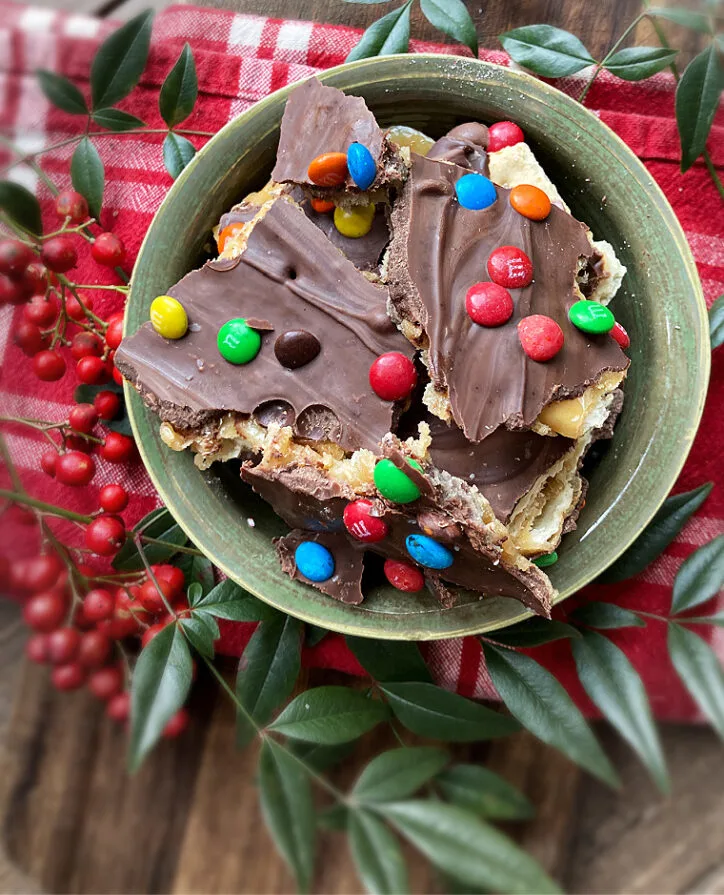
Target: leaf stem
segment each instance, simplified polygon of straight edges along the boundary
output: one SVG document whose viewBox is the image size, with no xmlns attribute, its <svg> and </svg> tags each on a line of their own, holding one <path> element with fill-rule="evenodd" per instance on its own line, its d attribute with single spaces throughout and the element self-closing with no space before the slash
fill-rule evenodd
<svg viewBox="0 0 724 895">
<path fill-rule="evenodd" d="M 172 548 L 177 552 L 183 553 L 195 556 L 205 556 L 202 552 L 197 549 L 173 544 L 173 543 L 139 534 L 138 536 L 144 543 L 149 544 Z M 134 535 L 134 542 L 136 542 L 136 538 Z"/>
<path fill-rule="evenodd" d="M 601 70 L 605 67 L 606 63 L 641 20 L 647 16 L 647 12 L 645 11 L 639 14 L 629 25 L 607 53 L 601 62 L 597 63 L 596 67 L 593 74 L 581 93 L 578 98 L 578 102 L 582 103 Z"/>
</svg>

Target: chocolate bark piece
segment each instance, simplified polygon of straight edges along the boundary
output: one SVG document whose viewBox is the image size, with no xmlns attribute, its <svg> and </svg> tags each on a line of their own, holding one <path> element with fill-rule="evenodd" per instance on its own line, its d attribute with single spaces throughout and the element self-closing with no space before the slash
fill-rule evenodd
<svg viewBox="0 0 724 895">
<path fill-rule="evenodd" d="M 530 221 L 511 208 L 508 190 L 496 187 L 497 201 L 483 210 L 469 210 L 457 204 L 454 184 L 466 171 L 458 166 L 414 155 L 410 176 L 392 214 L 393 235 L 387 268 L 391 300 L 407 331 L 423 331 L 417 342 L 427 348 L 427 364 L 435 388 L 448 397 L 450 413 L 470 441 L 481 441 L 503 424 L 510 428 L 530 428 L 546 404 L 580 395 L 609 371 L 624 372 L 630 362 L 609 335 L 590 336 L 569 323 L 567 309 L 581 297 L 574 285 L 580 257 L 589 258 L 593 252 L 585 225 L 555 206 L 544 221 Z M 511 320 L 499 328 L 476 326 L 465 311 L 465 293 L 474 283 L 489 280 L 486 265 L 490 252 L 502 245 L 517 245 L 533 260 L 534 282 L 524 289 L 511 289 L 515 309 Z M 540 313 L 555 318 L 565 333 L 565 347 L 548 363 L 535 363 L 522 351 L 516 327 L 522 317 Z"/>
<path fill-rule="evenodd" d="M 489 136 L 488 128 L 478 122 L 469 122 L 455 127 L 447 134 L 435 142 L 427 154 L 427 158 L 449 162 L 464 168 L 489 176 L 487 152 L 486 152 Z"/>
<path fill-rule="evenodd" d="M 325 594 L 343 603 L 355 605 L 363 602 L 361 583 L 363 568 L 363 551 L 359 549 L 344 535 L 325 532 L 315 532 L 296 529 L 285 536 L 274 541 L 283 571 L 291 577 L 313 586 Z M 300 543 L 312 541 L 327 547 L 333 555 L 335 563 L 334 575 L 325 582 L 315 582 L 305 577 L 298 569 L 295 560 L 295 552 Z"/>
<path fill-rule="evenodd" d="M 369 367 L 378 355 L 390 351 L 402 351 L 408 358 L 414 351 L 392 324 L 386 312 L 387 291 L 371 283 L 340 254 L 297 206 L 285 199 L 277 199 L 254 225 L 241 256 L 209 263 L 189 274 L 167 291 L 184 305 L 190 322 L 188 334 L 176 342 L 163 339 L 148 323 L 122 342 L 115 359 L 120 370 L 173 427 L 185 430 L 217 421 L 225 413 L 255 414 L 271 402 L 289 407 L 298 437 L 335 442 L 346 450 L 374 449 L 394 424 L 397 408 L 376 396 L 369 384 Z M 222 358 L 216 345 L 219 328 L 229 319 L 263 317 L 274 329 L 261 333 L 261 351 L 250 363 L 237 367 Z M 301 329 L 311 332 L 321 342 L 321 351 L 312 361 L 292 371 L 281 365 L 274 354 L 274 341 L 284 332 Z"/>
<path fill-rule="evenodd" d="M 347 95 L 338 89 L 322 85 L 317 78 L 310 78 L 292 91 L 288 98 L 282 120 L 276 164 L 272 172 L 272 179 L 277 182 L 292 183 L 305 187 L 312 195 L 328 197 L 342 195 L 364 199 L 366 193 L 378 190 L 402 179 L 406 173 L 406 166 L 398 149 L 390 143 L 363 98 Z M 309 164 L 321 154 L 333 152 L 346 153 L 352 142 L 359 142 L 369 150 L 377 166 L 377 173 L 371 186 L 363 194 L 348 175 L 344 188 L 319 186 L 308 179 Z"/>
</svg>

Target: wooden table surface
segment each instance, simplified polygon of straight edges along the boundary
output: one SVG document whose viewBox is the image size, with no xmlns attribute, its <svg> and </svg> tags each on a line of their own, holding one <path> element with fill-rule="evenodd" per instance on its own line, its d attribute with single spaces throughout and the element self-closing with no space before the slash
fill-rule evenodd
<svg viewBox="0 0 724 895">
<path fill-rule="evenodd" d="M 232 713 L 213 682 L 202 678 L 194 691 L 192 730 L 177 742 L 163 743 L 135 779 L 125 778 L 123 767 L 124 737 L 87 693 L 57 694 L 48 685 L 47 671 L 22 662 L 23 631 L 16 606 L 0 602 L 0 892 L 143 893 L 281 893 L 293 891 L 291 879 L 275 855 L 262 827 L 254 784 L 255 751 L 235 752 Z M 724 893 L 724 777 L 721 745 L 709 729 L 668 726 L 662 734 L 673 777 L 673 796 L 660 799 L 638 762 L 604 724 L 598 731 L 624 782 L 622 794 L 612 793 L 526 733 L 466 754 L 485 762 L 527 793 L 539 811 L 535 820 L 508 829 L 569 891 L 596 893 Z M 483 46 L 496 46 L 496 34 L 525 23 L 548 22 L 576 32 L 596 56 L 603 51 L 640 8 L 636 0 L 489 2 L 469 2 Z M 326 0 L 209 0 L 206 5 L 230 6 L 237 11 L 366 26 L 388 8 Z M 342 837 L 331 833 L 323 836 L 314 891 L 343 895 L 360 891 Z M 149 4 L 141 0 L 52 0 L 45 5 L 126 18 Z M 346 782 L 382 743 L 373 733 L 338 775 Z M 419 860 L 413 862 L 413 892 L 441 892 L 436 876 Z M 413 36 L 440 39 L 415 12 Z M 309 683 L 327 683 L 341 677 L 316 671 Z M 695 49 L 676 28 L 671 31 L 679 46 Z M 643 25 L 633 38 L 640 43 L 650 36 Z"/>
</svg>

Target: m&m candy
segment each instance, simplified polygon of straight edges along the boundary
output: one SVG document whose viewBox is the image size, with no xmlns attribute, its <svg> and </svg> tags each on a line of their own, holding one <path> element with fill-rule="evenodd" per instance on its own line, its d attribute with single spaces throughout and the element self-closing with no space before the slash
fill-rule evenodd
<svg viewBox="0 0 724 895">
<path fill-rule="evenodd" d="M 381 495 L 392 502 L 404 504 L 413 502 L 421 496 L 420 489 L 412 480 L 389 459 L 383 459 L 377 462 L 374 471 L 374 483 Z M 413 460 L 409 460 L 408 463 L 421 471 L 420 464 Z"/>
<path fill-rule="evenodd" d="M 382 400 L 391 401 L 401 400 L 409 396 L 417 381 L 417 374 L 413 362 L 400 352 L 389 352 L 379 356 L 372 364 L 369 373 L 369 379 L 372 389 Z"/>
<path fill-rule="evenodd" d="M 227 241 L 235 238 L 242 233 L 246 224 L 242 222 L 239 222 L 230 224 L 221 230 L 218 236 L 217 243 L 219 252 L 223 253 L 225 249 Z"/>
<path fill-rule="evenodd" d="M 150 309 L 150 319 L 153 327 L 162 337 L 175 340 L 183 337 L 188 329 L 188 320 L 186 312 L 182 304 L 172 296 L 162 295 L 153 300 Z"/>
<path fill-rule="evenodd" d="M 518 336 L 525 354 L 533 360 L 539 362 L 544 362 L 553 358 L 561 349 L 564 343 L 564 333 L 556 321 L 546 315 L 531 315 L 522 319 L 518 324 Z"/>
<path fill-rule="evenodd" d="M 312 198 L 310 203 L 313 210 L 318 213 L 325 213 L 332 212 L 335 207 L 334 201 L 317 198 Z"/>
<path fill-rule="evenodd" d="M 360 143 L 354 142 L 348 147 L 347 154 L 347 168 L 350 176 L 358 188 L 363 191 L 369 189 L 375 179 L 377 172 L 377 166 L 372 155 L 367 147 Z"/>
<path fill-rule="evenodd" d="M 350 208 L 336 207 L 334 213 L 334 223 L 337 230 L 344 236 L 351 238 L 359 238 L 368 234 L 372 226 L 375 213 L 375 205 L 371 203 L 367 205 L 354 206 Z"/>
<path fill-rule="evenodd" d="M 511 146 L 524 141 L 524 134 L 520 127 L 513 122 L 509 121 L 502 121 L 492 124 L 489 128 L 489 133 L 487 151 L 491 153 L 506 147 Z"/>
<path fill-rule="evenodd" d="M 551 211 L 551 201 L 545 192 L 534 185 L 526 184 L 520 184 L 512 188 L 509 198 L 511 206 L 521 215 L 531 220 L 540 221 L 545 219 Z"/>
<path fill-rule="evenodd" d="M 510 293 L 503 287 L 491 282 L 481 282 L 475 284 L 468 289 L 465 301 L 467 313 L 475 324 L 487 327 L 497 327 L 507 322 L 513 314 L 514 306 Z"/>
<path fill-rule="evenodd" d="M 334 558 L 330 550 L 323 545 L 313 541 L 302 541 L 295 550 L 295 561 L 298 572 L 311 581 L 319 583 L 329 580 L 333 576 L 335 568 Z"/>
<path fill-rule="evenodd" d="M 425 581 L 423 572 L 417 567 L 409 563 L 402 561 L 387 559 L 384 564 L 384 574 L 390 584 L 395 588 L 404 592 L 415 592 L 419 591 L 424 587 Z"/>
<path fill-rule="evenodd" d="M 524 288 L 532 282 L 533 276 L 533 265 L 531 260 L 523 250 L 515 246 L 505 245 L 497 248 L 490 254 L 487 264 L 487 271 L 492 281 L 498 285 L 508 288 Z"/>
<path fill-rule="evenodd" d="M 630 338 L 626 330 L 620 323 L 616 322 L 610 332 L 610 334 L 622 349 L 627 349 L 630 345 Z"/>
<path fill-rule="evenodd" d="M 462 176 L 455 184 L 455 189 L 458 202 L 462 207 L 472 210 L 480 210 L 488 207 L 496 201 L 497 193 L 492 181 L 483 175 L 476 173 L 470 173 Z"/>
<path fill-rule="evenodd" d="M 539 557 L 533 560 L 534 564 L 540 568 L 548 567 L 554 565 L 558 560 L 558 553 L 554 551 L 550 553 Z"/>
<path fill-rule="evenodd" d="M 408 535 L 405 542 L 408 552 L 413 559 L 424 567 L 439 570 L 447 569 L 454 563 L 454 553 L 449 549 L 426 535 L 417 533 Z"/>
<path fill-rule="evenodd" d="M 373 503 L 365 498 L 348 503 L 343 512 L 343 522 L 348 532 L 358 540 L 368 543 L 375 543 L 383 540 L 388 535 L 388 526 L 382 518 L 372 515 Z"/>
<path fill-rule="evenodd" d="M 307 174 L 310 181 L 317 185 L 327 187 L 337 187 L 343 185 L 347 176 L 347 157 L 345 153 L 339 152 L 331 152 L 322 154 L 313 159 L 308 168 Z"/>
<path fill-rule="evenodd" d="M 261 338 L 258 332 L 248 325 L 244 318 L 236 318 L 226 322 L 219 330 L 217 338 L 217 346 L 220 353 L 230 363 L 240 365 L 248 363 L 255 358 L 261 348 Z"/>
<path fill-rule="evenodd" d="M 607 308 L 598 302 L 587 300 L 581 300 L 574 303 L 569 310 L 569 321 L 581 331 L 592 334 L 601 334 L 611 332 L 616 322 L 613 313 Z"/>
</svg>

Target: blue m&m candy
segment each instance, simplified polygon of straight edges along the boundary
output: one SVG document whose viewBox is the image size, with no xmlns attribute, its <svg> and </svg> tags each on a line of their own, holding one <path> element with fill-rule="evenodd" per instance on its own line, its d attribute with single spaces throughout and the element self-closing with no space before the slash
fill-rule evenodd
<svg viewBox="0 0 724 895">
<path fill-rule="evenodd" d="M 455 184 L 455 190 L 459 204 L 466 209 L 479 210 L 489 207 L 497 200 L 497 194 L 494 184 L 485 176 L 477 173 L 470 173 L 462 176 Z"/>
<path fill-rule="evenodd" d="M 333 576 L 335 568 L 334 558 L 330 550 L 321 544 L 311 541 L 304 541 L 298 545 L 295 551 L 295 561 L 298 572 L 311 581 L 320 583 L 328 580 Z"/>
<path fill-rule="evenodd" d="M 372 155 L 365 145 L 355 142 L 349 145 L 347 152 L 347 167 L 350 176 L 358 188 L 362 190 L 367 190 L 371 186 L 375 179 L 377 171 L 377 167 Z"/>
<path fill-rule="evenodd" d="M 453 552 L 427 535 L 421 534 L 411 534 L 406 537 L 406 547 L 411 557 L 418 563 L 424 567 L 439 570 L 448 568 L 454 563 L 454 556 Z"/>
</svg>

